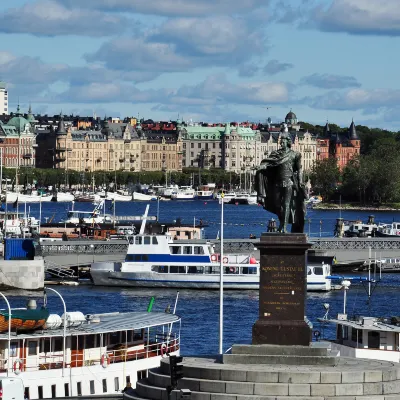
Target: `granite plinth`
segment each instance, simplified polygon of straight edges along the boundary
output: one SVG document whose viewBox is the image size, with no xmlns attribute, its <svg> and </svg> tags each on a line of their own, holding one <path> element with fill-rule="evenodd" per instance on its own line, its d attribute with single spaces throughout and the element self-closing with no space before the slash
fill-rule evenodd
<svg viewBox="0 0 400 400">
<path fill-rule="evenodd" d="M 308 242 L 305 234 L 264 233 L 261 237 L 259 246 L 260 254 L 260 281 L 259 304 L 259 319 L 253 326 L 252 344 L 298 345 L 307 346 L 311 341 L 311 327 L 305 320 L 306 275 L 307 271 L 306 252 L 311 246 Z"/>
</svg>

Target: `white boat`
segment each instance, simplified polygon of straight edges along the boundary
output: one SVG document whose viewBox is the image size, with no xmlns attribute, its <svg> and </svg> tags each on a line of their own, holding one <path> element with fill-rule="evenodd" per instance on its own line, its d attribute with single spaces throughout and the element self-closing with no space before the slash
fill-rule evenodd
<svg viewBox="0 0 400 400">
<path fill-rule="evenodd" d="M 198 189 L 200 190 L 197 190 L 196 195 L 197 199 L 202 200 L 209 200 L 214 198 L 214 195 L 215 183 L 213 187 L 207 186 L 203 186 Z"/>
<path fill-rule="evenodd" d="M 174 240 L 170 234 L 160 235 L 143 234 L 146 220 L 145 216 L 139 235 L 128 237 L 129 245 L 124 263 L 100 262 L 91 264 L 91 275 L 95 285 L 108 286 L 149 287 L 164 287 L 202 289 L 218 289 L 220 284 L 220 255 L 215 252 L 213 243 L 203 240 Z M 225 288 L 238 290 L 253 289 L 259 290 L 259 262 L 250 254 L 225 254 L 222 260 Z M 310 285 L 306 284 L 308 290 L 330 290 L 330 268 L 320 268 L 325 275 L 319 275 L 320 270 L 315 267 L 308 270 L 307 283 L 310 279 Z"/>
<path fill-rule="evenodd" d="M 250 194 L 246 192 L 242 192 L 240 193 L 236 193 L 235 198 L 234 196 L 233 202 L 236 204 L 243 204 L 247 205 L 249 204 L 249 200 Z"/>
<path fill-rule="evenodd" d="M 254 205 L 258 204 L 257 194 L 256 192 L 252 192 L 248 197 L 248 204 L 250 205 Z"/>
<path fill-rule="evenodd" d="M 234 192 L 226 192 L 225 194 L 224 192 L 223 202 L 226 204 L 233 202 L 234 198 L 235 200 L 236 193 Z M 221 194 L 220 192 L 217 196 L 217 199 L 220 200 L 221 198 Z"/>
<path fill-rule="evenodd" d="M 196 197 L 196 192 L 192 187 L 188 186 L 182 186 L 175 194 L 174 192 L 171 196 L 171 199 L 176 200 L 194 200 Z"/>
<path fill-rule="evenodd" d="M 180 188 L 176 185 L 169 185 L 171 186 L 167 186 L 160 189 L 160 195 L 166 198 L 171 198 L 172 195 L 177 193 L 177 192 L 179 189 Z"/>
<path fill-rule="evenodd" d="M 157 200 L 157 196 L 153 195 L 149 195 L 138 192 L 133 192 L 132 197 L 133 201 L 152 201 Z"/>
<path fill-rule="evenodd" d="M 72 204 L 72 210 L 67 212 L 67 215 L 65 219 L 60 221 L 61 223 L 78 225 L 79 224 L 108 224 L 113 222 L 113 216 L 108 214 L 103 214 L 102 210 L 104 206 L 104 200 L 100 201 L 92 211 L 79 211 L 74 209 L 74 201 Z"/>
<path fill-rule="evenodd" d="M 14 237 L 23 237 L 21 236 L 29 237 L 33 234 L 39 232 L 39 226 L 40 228 L 39 220 L 29 215 L 25 215 L 24 213 L 19 213 L 15 211 L 8 211 L 6 214 L 4 211 L 0 211 L 0 225 L 2 229 L 3 234 L 7 237 L 11 236 Z"/>
<path fill-rule="evenodd" d="M 31 203 L 48 202 L 52 201 L 54 195 L 50 194 L 44 194 L 40 195 L 37 191 L 34 191 L 30 194 L 26 194 L 14 192 L 7 192 L 4 196 L 4 201 L 8 203 L 15 203 L 18 199 L 18 203 Z"/>
<path fill-rule="evenodd" d="M 385 237 L 396 237 L 400 236 L 400 222 L 393 222 L 390 224 L 378 224 L 376 232 L 376 236 Z"/>
<path fill-rule="evenodd" d="M 133 197 L 132 195 L 127 192 L 107 192 L 107 200 L 118 201 L 132 201 Z"/>
<path fill-rule="evenodd" d="M 25 398 L 32 400 L 39 399 L 54 399 L 58 397 L 88 397 L 93 396 L 104 397 L 120 393 L 129 382 L 134 389 L 138 380 L 146 376 L 149 369 L 159 367 L 161 359 L 168 354 L 180 355 L 180 318 L 175 314 L 148 312 L 117 312 L 85 315 L 77 310 L 62 315 L 50 314 L 36 330 L 18 331 L 18 336 L 13 332 L 11 344 L 8 339 L 8 321 L 1 324 L 0 343 L 0 378 L 8 376 L 22 379 L 25 390 Z M 18 313 L 28 313 L 32 310 L 17 309 Z"/>
<path fill-rule="evenodd" d="M 56 198 L 57 202 L 71 202 L 75 200 L 75 196 L 71 193 L 67 192 L 57 192 Z"/>
</svg>

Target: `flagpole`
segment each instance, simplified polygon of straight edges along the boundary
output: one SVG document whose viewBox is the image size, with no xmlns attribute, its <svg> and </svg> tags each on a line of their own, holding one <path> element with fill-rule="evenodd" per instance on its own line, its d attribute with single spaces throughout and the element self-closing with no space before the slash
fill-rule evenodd
<svg viewBox="0 0 400 400">
<path fill-rule="evenodd" d="M 221 229 L 220 242 L 220 293 L 219 316 L 219 354 L 222 355 L 223 353 L 223 270 L 224 272 L 223 265 L 223 238 L 224 230 L 223 232 L 224 214 L 223 209 L 224 203 L 223 199 L 225 194 L 222 192 L 220 202 L 221 200 L 221 226 L 220 231 Z"/>
</svg>

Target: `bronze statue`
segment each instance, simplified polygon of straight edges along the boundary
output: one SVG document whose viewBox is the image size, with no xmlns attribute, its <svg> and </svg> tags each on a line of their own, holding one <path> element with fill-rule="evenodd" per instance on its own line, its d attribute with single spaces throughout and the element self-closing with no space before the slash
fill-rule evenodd
<svg viewBox="0 0 400 400">
<path fill-rule="evenodd" d="M 278 232 L 287 233 L 287 224 L 292 223 L 291 233 L 303 233 L 304 229 L 304 223 L 306 210 L 305 201 L 307 197 L 305 187 L 302 181 L 301 154 L 292 150 L 291 149 L 292 142 L 286 124 L 282 127 L 281 144 L 281 148 L 271 153 L 270 156 L 262 161 L 260 166 L 256 173 L 255 186 L 257 193 L 258 202 L 262 205 L 264 209 L 277 215 L 279 220 Z"/>
</svg>

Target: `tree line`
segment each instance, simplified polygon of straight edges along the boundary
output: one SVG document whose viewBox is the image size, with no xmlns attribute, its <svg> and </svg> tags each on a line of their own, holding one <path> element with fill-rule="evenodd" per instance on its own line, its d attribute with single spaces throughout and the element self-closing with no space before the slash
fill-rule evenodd
<svg viewBox="0 0 400 400">
<path fill-rule="evenodd" d="M 361 142 L 361 150 L 360 155 L 352 159 L 342 171 L 340 171 L 334 158 L 316 162 L 310 174 L 310 179 L 314 194 L 320 194 L 325 201 L 338 200 L 340 195 L 344 201 L 358 202 L 362 204 L 387 204 L 400 202 L 400 132 L 392 132 L 379 129 L 372 129 L 362 126 L 356 126 Z"/>
</svg>

